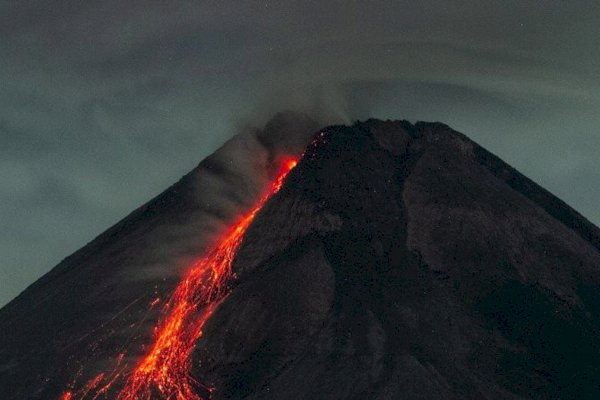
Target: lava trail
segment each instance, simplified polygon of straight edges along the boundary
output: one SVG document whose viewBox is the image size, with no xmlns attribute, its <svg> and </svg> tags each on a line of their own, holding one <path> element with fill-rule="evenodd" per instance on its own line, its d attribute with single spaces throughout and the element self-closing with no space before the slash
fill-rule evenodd
<svg viewBox="0 0 600 400">
<path fill-rule="evenodd" d="M 272 195 L 279 191 L 287 175 L 297 164 L 296 159 L 288 159 L 283 164 L 269 191 L 262 196 L 253 209 L 234 226 L 217 245 L 192 266 L 187 274 L 178 285 L 163 309 L 155 333 L 154 341 L 148 352 L 135 367 L 116 398 L 120 400 L 142 400 L 158 398 L 180 400 L 202 400 L 209 396 L 213 388 L 208 387 L 195 380 L 191 374 L 191 354 L 206 322 L 228 293 L 228 284 L 233 276 L 232 263 L 246 230 L 258 212 Z M 65 400 L 102 398 L 121 375 L 120 371 L 109 380 L 104 379 L 104 374 L 100 374 L 88 382 L 82 390 L 64 392 L 61 399 Z"/>
</svg>

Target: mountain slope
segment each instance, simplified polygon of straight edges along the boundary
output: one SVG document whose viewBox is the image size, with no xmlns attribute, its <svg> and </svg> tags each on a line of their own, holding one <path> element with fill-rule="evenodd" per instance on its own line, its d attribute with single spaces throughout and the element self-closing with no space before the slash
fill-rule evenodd
<svg viewBox="0 0 600 400">
<path fill-rule="evenodd" d="M 239 285 L 211 318 L 196 353 L 196 374 L 218 388 L 213 398 L 286 399 L 330 398 L 335 399 L 488 399 L 563 398 L 593 399 L 600 397 L 600 274 L 600 253 L 597 245 L 598 229 L 551 195 L 460 134 L 440 124 L 370 121 L 349 127 L 334 127 L 323 130 L 318 143 L 290 175 L 280 195 L 267 205 L 248 232 L 237 258 Z"/>
<path fill-rule="evenodd" d="M 269 185 L 282 154 L 299 154 L 318 126 L 306 116 L 289 113 L 279 113 L 263 129 L 246 131 L 234 137 L 175 184 L 136 210 L 81 249 L 65 259 L 16 298 L 0 310 L 0 399 L 57 399 L 69 386 L 82 387 L 101 372 L 110 373 L 117 363 L 126 373 L 139 359 L 150 342 L 163 305 L 185 272 L 228 227 L 239 215 L 251 209 L 264 188 Z M 282 137 L 282 132 L 291 133 Z"/>
</svg>

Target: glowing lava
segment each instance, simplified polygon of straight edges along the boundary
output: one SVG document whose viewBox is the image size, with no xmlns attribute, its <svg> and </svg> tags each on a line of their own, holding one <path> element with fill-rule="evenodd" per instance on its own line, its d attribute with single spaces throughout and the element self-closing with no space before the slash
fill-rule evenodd
<svg viewBox="0 0 600 400">
<path fill-rule="evenodd" d="M 200 391 L 209 395 L 213 389 L 201 384 L 191 376 L 191 354 L 206 322 L 227 294 L 228 290 L 227 285 L 233 276 L 232 263 L 246 230 L 258 212 L 272 195 L 279 191 L 287 175 L 297 164 L 296 160 L 288 159 L 283 164 L 269 191 L 262 196 L 254 208 L 233 227 L 216 247 L 211 250 L 191 267 L 188 273 L 176 288 L 170 299 L 163 308 L 158 326 L 155 330 L 155 339 L 150 349 L 133 370 L 125 385 L 117 396 L 117 400 L 138 400 L 158 398 L 181 400 L 203 400 Z M 74 394 L 70 391 L 63 393 L 62 400 L 91 398 L 95 399 L 107 392 L 115 378 L 100 388 L 100 383 L 103 379 L 103 373 L 90 380 L 82 392 Z"/>
</svg>

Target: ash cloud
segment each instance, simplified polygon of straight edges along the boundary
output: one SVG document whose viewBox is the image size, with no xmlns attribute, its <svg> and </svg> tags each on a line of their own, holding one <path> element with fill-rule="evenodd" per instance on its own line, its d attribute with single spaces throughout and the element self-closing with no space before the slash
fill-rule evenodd
<svg viewBox="0 0 600 400">
<path fill-rule="evenodd" d="M 120 266 L 113 272 L 105 274 L 111 287 L 136 282 L 166 280 L 177 282 L 184 272 L 202 255 L 206 248 L 214 245 L 239 218 L 249 212 L 269 187 L 283 160 L 290 157 L 299 157 L 321 124 L 304 114 L 287 111 L 278 113 L 261 128 L 248 126 L 229 140 L 178 182 L 157 197 L 141 207 L 95 241 L 102 248 L 105 235 L 109 238 L 105 252 L 110 255 L 107 259 L 101 253 L 92 255 L 97 262 Z M 111 234 L 114 229 L 121 235 L 118 240 Z"/>
<path fill-rule="evenodd" d="M 212 208 L 212 213 L 225 220 L 240 212 L 240 208 L 250 208 L 255 204 L 259 197 L 269 185 L 282 160 L 288 157 L 299 157 L 313 136 L 322 125 L 318 122 L 305 114 L 289 111 L 285 111 L 276 114 L 263 128 L 247 126 L 218 150 L 202 162 L 192 173 L 201 187 L 197 187 L 197 194 L 200 202 Z"/>
</svg>

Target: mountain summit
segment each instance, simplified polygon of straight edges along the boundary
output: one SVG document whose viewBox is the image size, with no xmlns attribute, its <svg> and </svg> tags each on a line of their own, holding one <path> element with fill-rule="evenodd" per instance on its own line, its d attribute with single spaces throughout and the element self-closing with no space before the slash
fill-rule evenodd
<svg viewBox="0 0 600 400">
<path fill-rule="evenodd" d="M 68 258 L 0 311 L 0 394 L 2 399 L 243 399 L 600 399 L 600 230 L 561 201 L 464 136 L 440 123 L 370 120 L 349 126 L 332 126 L 319 130 L 311 120 L 282 114 L 264 130 L 236 138 L 176 184 Z M 150 360 L 167 358 L 165 350 L 153 351 L 177 304 L 172 293 L 189 284 L 190 269 L 226 247 L 225 270 L 213 269 L 197 290 L 203 294 L 219 281 L 218 294 L 189 296 L 194 312 L 185 317 L 196 328 L 190 348 L 173 350 L 184 357 L 186 393 L 170 374 L 128 397 L 124 394 L 139 370 L 150 375 Z M 244 173 L 233 173 L 230 163 L 242 163 Z M 289 166 L 283 175 L 277 173 L 282 162 Z M 285 139 L 286 130 L 297 132 L 292 140 Z M 235 247 L 224 246 L 235 233 Z"/>
</svg>

